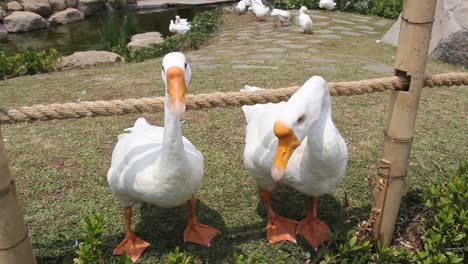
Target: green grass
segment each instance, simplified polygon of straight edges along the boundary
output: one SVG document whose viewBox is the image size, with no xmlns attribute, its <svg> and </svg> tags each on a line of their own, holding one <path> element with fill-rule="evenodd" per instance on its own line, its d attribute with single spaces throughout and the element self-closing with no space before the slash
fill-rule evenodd
<svg viewBox="0 0 468 264">
<path fill-rule="evenodd" d="M 141 115 L 119 116 L 3 125 L 2 129 L 11 167 L 16 179 L 19 198 L 23 208 L 39 263 L 71 263 L 76 249 L 73 245 L 79 234 L 79 221 L 91 211 L 100 211 L 109 219 L 103 236 L 104 256 L 111 257 L 111 252 L 123 237 L 124 225 L 120 206 L 107 187 L 106 174 L 110 164 L 111 152 L 119 134 Z M 205 176 L 203 185 L 197 194 L 199 201 L 197 205 L 200 221 L 215 226 L 223 233 L 213 241 L 211 249 L 183 243 L 182 236 L 186 223 L 186 207 L 163 209 L 147 204 L 134 206 L 134 219 L 137 234 L 152 244 L 145 252 L 139 263 L 156 263 L 178 246 L 196 259 L 213 263 L 230 263 L 234 252 L 246 255 L 261 253 L 268 259 L 274 259 L 283 254 L 288 255 L 286 263 L 304 263 L 308 255 L 316 256 L 302 237 L 297 244 L 285 243 L 270 245 L 266 240 L 264 207 L 260 202 L 256 186 L 243 167 L 244 129 L 244 116 L 239 106 L 231 108 L 191 111 L 184 114 L 183 134 L 197 146 L 205 156 Z M 334 121 L 349 142 L 349 164 L 345 178 L 331 194 L 323 196 L 319 204 L 319 216 L 335 230 L 347 231 L 360 220 L 367 218 L 372 202 L 373 187 L 366 184 L 366 176 L 376 173 L 381 151 L 389 92 L 357 96 L 333 98 Z M 274 88 L 302 84 L 312 73 L 300 64 L 310 56 L 325 56 L 337 59 L 335 63 L 319 64 L 336 66 L 337 72 L 315 72 L 330 81 L 345 81 L 390 76 L 385 73 L 374 73 L 362 69 L 356 59 L 370 58 L 392 65 L 396 49 L 386 45 L 377 45 L 373 36 L 349 37 L 338 40 L 326 40 L 313 46 L 320 52 L 287 49 L 286 53 L 291 64 L 281 66 L 280 70 L 231 70 L 231 58 L 225 54 L 212 52 L 225 46 L 217 36 L 211 44 L 200 50 L 187 53 L 213 57 L 212 62 L 226 65 L 217 69 L 199 70 L 194 66 L 190 93 L 204 93 L 218 91 L 237 91 L 245 84 Z M 421 202 L 414 196 L 429 183 L 441 181 L 467 157 L 467 121 L 468 90 L 464 87 L 424 89 L 422 96 L 403 203 L 402 219 L 411 218 L 415 212 L 411 208 Z M 163 85 L 160 74 L 161 58 L 138 63 L 21 77 L 0 82 L 0 104 L 4 107 L 15 107 L 40 103 L 60 103 L 81 100 L 100 100 L 147 97 L 163 95 Z M 280 188 L 274 193 L 273 206 L 280 214 L 300 221 L 308 206 L 308 198 L 292 189 Z M 241 27 L 243 31 L 253 23 L 253 17 L 227 15 L 221 33 L 237 32 Z M 438 62 L 429 62 L 428 73 L 463 71 L 461 68 Z M 343 224 L 342 208 L 345 191 L 350 199 L 351 224 Z M 247 44 L 237 51 L 247 53 L 237 56 L 242 59 L 259 52 Z M 163 117 L 159 114 L 143 114 L 153 124 L 162 125 Z M 266 60 L 267 65 L 279 65 L 279 59 Z M 266 42 L 263 47 L 277 47 L 275 43 Z M 391 24 L 377 30 L 382 34 Z M 373 22 L 381 19 L 371 16 Z M 345 18 L 352 14 L 341 13 Z M 316 38 L 312 35 L 303 38 Z"/>
</svg>

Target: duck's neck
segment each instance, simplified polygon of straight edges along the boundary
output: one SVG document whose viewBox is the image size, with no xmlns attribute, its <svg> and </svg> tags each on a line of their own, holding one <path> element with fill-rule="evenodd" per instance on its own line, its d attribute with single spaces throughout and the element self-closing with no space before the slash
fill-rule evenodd
<svg viewBox="0 0 468 264">
<path fill-rule="evenodd" d="M 331 115 L 332 115 L 330 98 L 324 100 L 322 105 L 320 115 L 317 121 L 313 123 L 308 130 L 307 139 L 307 145 L 313 148 L 308 148 L 312 151 L 317 151 L 317 148 L 321 148 L 323 144 L 324 137 L 329 136 L 333 136 L 329 133 L 333 131 L 334 125 L 332 121 Z M 328 94 L 324 96 L 329 96 Z"/>
<path fill-rule="evenodd" d="M 163 164 L 179 164 L 186 161 L 186 157 L 183 143 L 181 131 L 180 118 L 172 114 L 169 109 L 169 98 L 166 93 L 165 100 L 164 123 L 163 143 L 162 150 L 162 156 Z"/>
</svg>

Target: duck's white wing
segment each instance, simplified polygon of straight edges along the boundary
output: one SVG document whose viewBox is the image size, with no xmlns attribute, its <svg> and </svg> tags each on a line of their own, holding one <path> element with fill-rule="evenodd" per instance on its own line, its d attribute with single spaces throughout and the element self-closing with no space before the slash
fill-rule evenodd
<svg viewBox="0 0 468 264">
<path fill-rule="evenodd" d="M 280 115 L 282 111 L 286 105 L 286 102 L 281 102 L 279 103 L 275 103 L 259 104 L 248 106 L 244 106 L 242 107 L 247 123 L 246 140 L 246 144 L 249 144 L 251 140 L 253 144 L 256 140 L 264 138 L 268 133 L 272 133 L 273 129 L 274 123 L 278 115 Z"/>
</svg>

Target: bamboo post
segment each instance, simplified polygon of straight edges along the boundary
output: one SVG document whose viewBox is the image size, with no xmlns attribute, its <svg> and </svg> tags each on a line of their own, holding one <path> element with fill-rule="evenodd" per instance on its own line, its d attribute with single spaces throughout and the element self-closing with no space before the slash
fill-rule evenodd
<svg viewBox="0 0 468 264">
<path fill-rule="evenodd" d="M 436 4 L 436 0 L 404 0 L 399 39 L 395 64 L 395 74 L 406 77 L 410 80 L 409 89 L 393 91 L 389 104 L 389 111 L 386 124 L 381 164 L 376 188 L 374 209 L 375 207 L 379 213 L 373 228 L 375 241 L 383 242 L 389 245 L 392 241 L 394 231 L 400 205 L 404 181 L 407 174 L 407 170 L 412 143 L 414 135 L 415 125 L 420 96 L 424 81 L 426 64 Z"/>
<path fill-rule="evenodd" d="M 3 137 L 0 129 L 0 264 L 32 264 L 36 263 L 30 239 L 28 235 L 28 231 L 23 219 L 22 211 L 17 199 L 15 184 L 12 178 L 11 173 L 5 152 L 3 141 Z"/>
</svg>

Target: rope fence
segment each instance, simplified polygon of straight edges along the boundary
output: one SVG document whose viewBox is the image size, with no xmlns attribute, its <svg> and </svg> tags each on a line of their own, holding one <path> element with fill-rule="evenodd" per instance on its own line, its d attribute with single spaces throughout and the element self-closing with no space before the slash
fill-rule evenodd
<svg viewBox="0 0 468 264">
<path fill-rule="evenodd" d="M 97 116 L 105 116 L 120 115 L 132 113 L 141 113 L 160 112 L 164 111 L 164 97 L 156 97 L 154 98 L 148 98 L 102 101 L 86 101 L 74 103 L 26 106 L 15 109 L 0 109 L 0 122 L 5 123 L 12 123 L 43 120 L 78 118 Z M 270 102 L 274 103 L 287 100 L 296 92 L 299 86 L 292 87 L 245 92 L 230 92 L 222 93 L 218 92 L 209 94 L 187 95 L 186 100 L 186 106 L 188 110 L 196 110 L 206 108 L 237 106 L 246 105 L 261 104 Z M 344 96 L 359 95 L 376 92 L 382 92 L 388 90 L 402 90 L 408 87 L 409 83 L 407 78 L 397 76 L 389 77 L 356 81 L 348 82 L 335 82 L 327 83 L 331 96 Z M 425 83 L 425 87 L 459 86 L 464 85 L 468 85 L 468 72 L 459 72 L 455 73 L 450 73 L 438 74 L 426 77 Z"/>
</svg>

